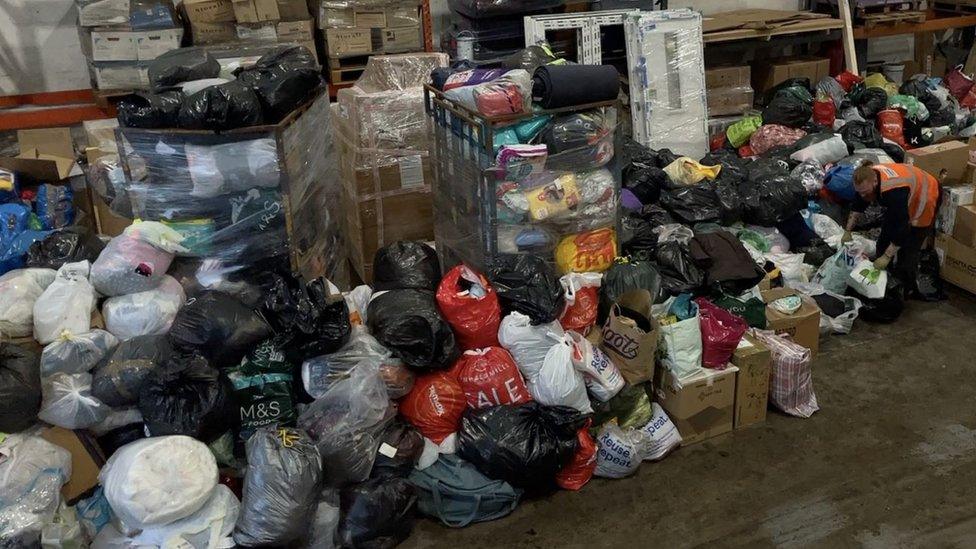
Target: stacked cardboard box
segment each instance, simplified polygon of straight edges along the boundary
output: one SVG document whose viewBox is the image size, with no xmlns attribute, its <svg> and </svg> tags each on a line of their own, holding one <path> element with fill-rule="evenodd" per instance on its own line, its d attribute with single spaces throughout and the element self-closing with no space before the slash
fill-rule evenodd
<svg viewBox="0 0 976 549">
<path fill-rule="evenodd" d="M 80 6 L 78 24 L 80 41 L 83 52 L 88 59 L 93 88 L 101 90 L 131 90 L 148 88 L 148 63 L 163 53 L 181 47 L 184 32 L 171 0 L 134 0 L 122 2 L 109 2 L 105 0 Z"/>
<path fill-rule="evenodd" d="M 725 66 L 706 69 L 705 74 L 708 113 L 710 117 L 742 114 L 753 106 L 754 93 L 751 84 L 751 70 L 749 66 Z"/>
<path fill-rule="evenodd" d="M 314 38 L 314 23 L 305 0 L 184 0 L 182 9 L 189 26 L 194 44 L 217 44 L 239 40 L 265 42 L 296 43 L 304 46 L 317 56 Z"/>
<path fill-rule="evenodd" d="M 776 60 L 775 62 L 757 62 L 752 71 L 752 84 L 756 93 L 764 93 L 785 80 L 792 78 L 808 78 L 813 86 L 822 79 L 830 75 L 830 66 L 829 59 L 823 58 L 800 57 Z"/>
</svg>

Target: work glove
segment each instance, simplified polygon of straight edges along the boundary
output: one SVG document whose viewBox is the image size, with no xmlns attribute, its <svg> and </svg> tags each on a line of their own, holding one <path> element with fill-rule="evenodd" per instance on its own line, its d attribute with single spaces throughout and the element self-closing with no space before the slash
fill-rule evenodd
<svg viewBox="0 0 976 549">
<path fill-rule="evenodd" d="M 841 239 L 841 244 L 847 243 L 853 241 L 853 236 L 851 232 L 852 231 L 845 231 Z"/>
<path fill-rule="evenodd" d="M 891 259 L 889 256 L 883 254 L 876 259 L 873 263 L 874 268 L 878 270 L 886 270 L 890 263 Z"/>
</svg>

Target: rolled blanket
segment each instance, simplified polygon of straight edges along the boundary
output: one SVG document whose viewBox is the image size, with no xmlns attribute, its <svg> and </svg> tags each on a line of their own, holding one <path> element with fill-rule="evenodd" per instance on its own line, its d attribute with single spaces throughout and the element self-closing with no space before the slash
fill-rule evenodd
<svg viewBox="0 0 976 549">
<path fill-rule="evenodd" d="M 618 73 L 615 67 L 608 65 L 546 65 L 538 68 L 535 72 L 533 82 L 533 99 L 545 109 L 552 109 L 613 100 L 618 97 L 620 86 Z"/>
</svg>

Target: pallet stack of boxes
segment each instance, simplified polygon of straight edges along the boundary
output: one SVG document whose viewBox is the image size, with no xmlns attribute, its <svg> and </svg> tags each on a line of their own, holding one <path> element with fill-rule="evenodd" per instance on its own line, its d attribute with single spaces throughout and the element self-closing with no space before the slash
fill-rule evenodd
<svg viewBox="0 0 976 549">
<path fill-rule="evenodd" d="M 907 153 L 906 160 L 936 176 L 943 182 L 941 203 L 936 221 L 936 247 L 941 258 L 941 278 L 976 295 L 976 196 L 976 138 L 971 138 L 968 143 L 957 141 L 949 141 L 915 149 Z"/>
<path fill-rule="evenodd" d="M 350 84 L 363 74 L 369 56 L 374 55 L 405 53 L 423 51 L 424 45 L 420 0 L 324 0 L 319 4 L 318 24 L 324 38 L 323 51 L 327 54 L 328 80 L 333 85 Z"/>
<path fill-rule="evenodd" d="M 314 22 L 305 0 L 183 0 L 182 10 L 195 45 L 208 45 L 239 41 L 271 43 L 296 43 L 304 46 L 317 56 L 314 39 Z"/>
<path fill-rule="evenodd" d="M 147 68 L 149 62 L 165 52 L 182 47 L 184 32 L 171 0 L 98 0 L 94 1 L 78 0 L 78 29 L 82 50 L 88 60 L 93 89 L 110 93 L 149 88 Z"/>
</svg>

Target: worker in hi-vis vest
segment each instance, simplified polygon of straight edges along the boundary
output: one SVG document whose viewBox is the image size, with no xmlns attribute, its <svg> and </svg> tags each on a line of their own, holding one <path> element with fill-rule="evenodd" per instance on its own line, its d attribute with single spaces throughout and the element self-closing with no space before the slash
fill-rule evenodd
<svg viewBox="0 0 976 549">
<path fill-rule="evenodd" d="M 910 297 L 915 293 L 920 253 L 924 245 L 931 245 L 931 239 L 934 235 L 934 223 L 941 195 L 940 183 L 934 176 L 914 166 L 903 164 L 872 164 L 868 162 L 854 171 L 854 184 L 857 195 L 841 242 L 852 241 L 851 231 L 870 203 L 876 202 L 885 208 L 881 234 L 877 242 L 877 257 L 873 263 L 876 268 L 884 270 L 895 260 L 894 268 Z"/>
</svg>

